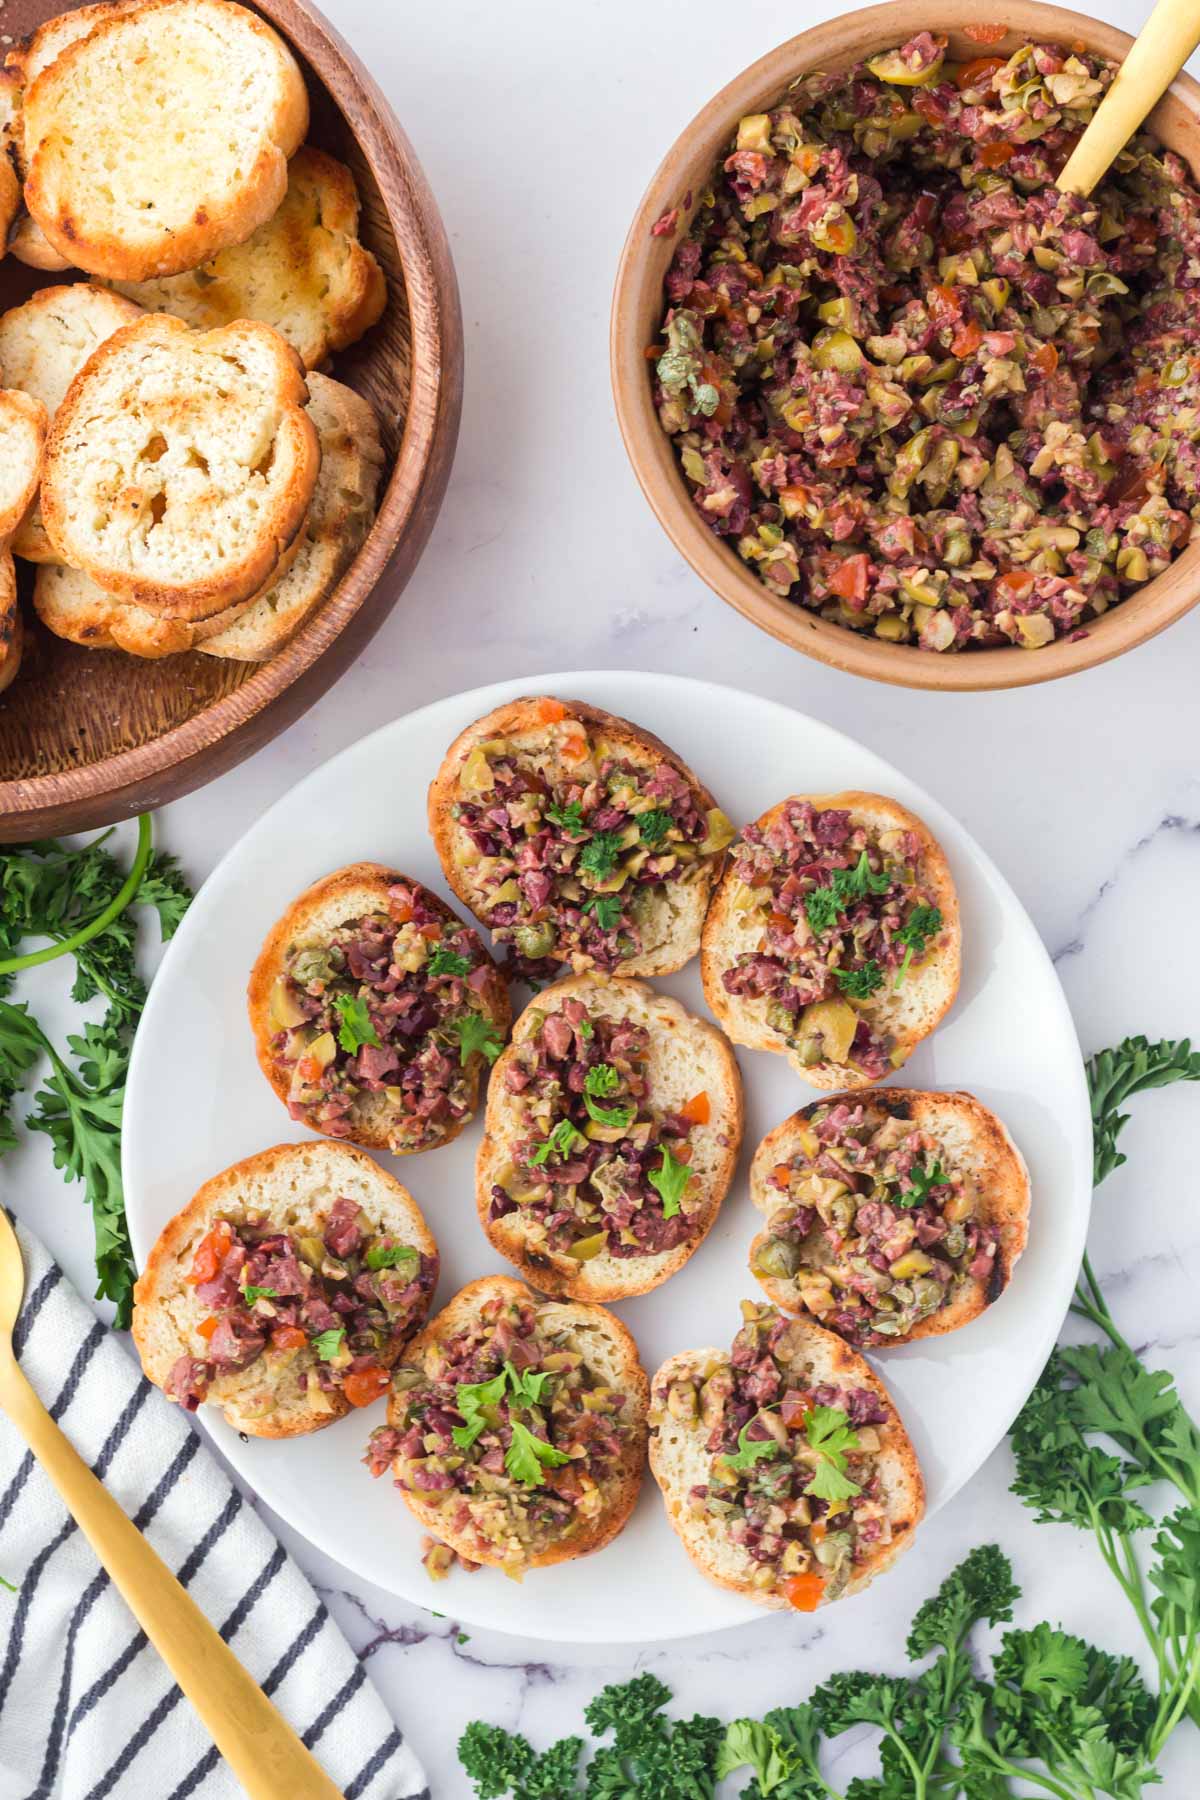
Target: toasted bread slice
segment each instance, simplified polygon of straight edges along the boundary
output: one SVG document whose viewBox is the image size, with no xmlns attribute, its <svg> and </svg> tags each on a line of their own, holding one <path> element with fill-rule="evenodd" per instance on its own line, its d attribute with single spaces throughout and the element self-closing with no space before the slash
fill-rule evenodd
<svg viewBox="0 0 1200 1800">
<path fill-rule="evenodd" d="M 455 1023 L 468 1017 L 478 1026 L 491 1025 L 490 1052 L 496 1055 L 512 1021 L 507 988 L 476 935 L 439 897 L 406 876 L 377 863 L 363 862 L 335 871 L 300 894 L 268 934 L 248 983 L 248 1007 L 260 1068 L 294 1118 L 314 1128 L 363 1145 L 404 1154 L 435 1148 L 454 1139 L 473 1116 L 488 1052 L 459 1037 Z M 387 963 L 382 967 L 380 995 L 372 994 L 372 983 L 349 974 L 321 981 L 322 1005 L 308 1010 L 299 1002 L 288 971 L 298 951 L 325 951 L 338 933 L 370 915 L 379 915 L 394 936 L 390 953 L 403 959 L 401 988 L 432 1016 L 397 1049 L 398 1061 L 376 1078 L 362 1068 L 361 1047 L 350 1053 L 339 1025 L 336 1045 L 330 1030 L 326 1064 L 337 1093 L 305 1081 L 296 1068 L 304 1047 L 293 1042 L 297 1029 L 316 1036 L 322 1007 L 333 1022 L 341 1013 L 336 996 L 392 1002 L 384 1011 L 399 1019 L 396 983 L 387 986 Z M 442 1045 L 455 1073 L 436 1068 L 428 1085 L 403 1086 L 420 1054 L 434 1055 Z M 438 945 L 469 965 L 475 981 L 427 971 Z M 302 1023 L 305 1010 L 318 1026 Z"/>
<path fill-rule="evenodd" d="M 115 596 L 184 620 L 205 619 L 265 590 L 304 525 L 321 462 L 318 435 L 304 408 L 309 397 L 296 355 L 270 327 L 247 321 L 203 334 L 166 315 L 145 315 L 100 346 L 73 381 L 49 433 L 42 484 L 44 526 L 60 562 L 81 569 Z"/>
<path fill-rule="evenodd" d="M 610 974 L 656 976 L 682 968 L 697 951 L 705 910 L 733 829 L 693 771 L 657 737 L 637 725 L 579 701 L 531 695 L 506 704 L 465 729 L 448 749 L 428 794 L 429 827 L 448 883 L 500 942 L 516 943 L 519 967 L 543 978 L 555 965 L 570 964 L 577 973 L 598 966 Z M 494 761 L 507 761 L 544 806 L 553 801 L 566 818 L 582 796 L 589 804 L 578 830 L 541 818 L 537 836 L 550 835 L 553 854 L 568 867 L 551 873 L 549 897 L 540 903 L 530 888 L 533 872 L 522 867 L 519 882 L 513 852 L 485 858 L 468 828 L 470 810 L 484 810 L 495 792 Z M 654 868 L 657 858 L 639 840 L 633 812 L 610 805 L 598 779 L 600 767 L 628 769 L 639 787 L 630 804 L 642 814 L 677 805 L 691 820 L 692 837 L 681 843 L 674 829 L 659 843 L 662 859 L 676 862 L 669 877 L 652 881 L 643 870 L 625 882 L 621 872 L 635 860 Z M 600 831 L 586 823 L 600 809 L 622 812 L 630 841 L 608 875 L 586 867 Z M 622 884 L 638 897 L 636 924 L 619 908 L 619 923 L 604 931 L 595 908 L 597 900 L 619 898 Z M 654 790 L 674 783 L 680 790 L 678 801 Z M 494 898 L 515 885 L 519 892 L 515 903 Z M 521 946 L 545 940 L 546 950 Z"/>
<path fill-rule="evenodd" d="M 48 423 L 47 410 L 38 399 L 17 389 L 0 389 L 0 543 L 8 545 L 26 518 L 37 493 Z"/>
<path fill-rule="evenodd" d="M 274 1147 L 243 1160 L 209 1180 L 160 1233 L 136 1285 L 132 1333 L 146 1376 L 164 1391 L 171 1391 L 172 1374 L 182 1357 L 204 1362 L 211 1342 L 198 1328 L 214 1312 L 214 1303 L 199 1292 L 192 1267 L 197 1251 L 219 1219 L 242 1225 L 249 1215 L 262 1215 L 274 1231 L 297 1237 L 323 1237 L 333 1207 L 340 1198 L 355 1201 L 372 1229 L 434 1263 L 422 1295 L 409 1309 L 412 1330 L 423 1324 L 436 1279 L 437 1246 L 411 1193 L 360 1151 L 342 1144 L 322 1142 Z M 215 1374 L 207 1383 L 206 1401 L 221 1407 L 231 1427 L 254 1437 L 285 1438 L 320 1430 L 353 1409 L 340 1385 L 313 1393 L 306 1376 L 320 1365 L 311 1342 L 296 1349 L 276 1349 L 269 1345 L 243 1368 Z M 409 1340 L 400 1333 L 377 1350 L 378 1360 L 390 1369 Z M 270 1330 L 270 1315 L 263 1322 L 263 1332 Z"/>
<path fill-rule="evenodd" d="M 308 370 L 322 366 L 331 354 L 358 340 L 378 319 L 386 306 L 386 283 L 375 257 L 358 242 L 359 198 L 351 170 L 324 152 L 306 144 L 289 164 L 287 193 L 277 212 L 244 243 L 227 248 L 195 270 L 155 281 L 114 283 L 118 290 L 151 311 L 163 311 L 182 318 L 193 327 L 208 329 L 248 317 L 269 323 L 294 346 Z"/>
<path fill-rule="evenodd" d="M 101 23 L 118 14 L 135 10 L 144 0 L 97 0 L 50 18 L 9 51 L 5 59 L 6 67 L 22 87 L 27 87 L 73 43 L 86 36 Z"/>
<path fill-rule="evenodd" d="M 19 157 L 21 84 L 18 77 L 9 70 L 0 70 L 0 255 L 8 245 L 13 228 L 22 210 L 22 193 Z"/>
<path fill-rule="evenodd" d="M 0 315 L 0 369 L 6 382 L 41 402 L 52 424 L 72 381 L 92 353 L 118 330 L 143 315 L 134 303 L 86 282 L 42 288 L 26 302 Z M 29 561 L 46 562 L 56 560 L 42 523 L 40 505 L 35 505 L 16 533 L 13 546 L 16 554 Z"/>
<path fill-rule="evenodd" d="M 201 646 L 202 639 L 230 630 L 254 602 L 244 602 L 204 621 L 191 622 L 162 616 L 145 607 L 119 601 L 80 571 L 57 563 L 43 563 L 38 566 L 33 589 L 33 606 L 43 624 L 56 636 L 86 648 L 116 650 L 145 659 L 154 660 Z"/>
<path fill-rule="evenodd" d="M 788 1313 L 811 1313 L 858 1348 L 882 1348 L 956 1330 L 978 1316 L 1002 1294 L 1027 1241 L 1031 1186 L 1024 1161 L 1001 1121 L 968 1093 L 885 1089 L 812 1103 L 772 1130 L 757 1149 L 750 1170 L 751 1199 L 778 1227 L 758 1234 L 750 1249 L 750 1267 L 772 1302 Z M 878 1312 L 863 1299 L 863 1269 L 879 1245 L 892 1264 L 913 1255 L 927 1263 L 892 1278 L 872 1264 L 869 1289 L 902 1291 L 890 1309 Z M 856 1178 L 857 1193 L 835 1178 L 834 1163 Z M 844 1215 L 851 1206 L 870 1208 L 864 1224 Z M 902 1296 L 915 1280 L 929 1284 L 909 1303 Z M 930 1174 L 945 1178 L 926 1187 Z M 843 1216 L 831 1217 L 835 1200 Z"/>
<path fill-rule="evenodd" d="M 622 1531 L 636 1503 L 645 1463 L 648 1386 L 633 1337 L 617 1317 L 602 1306 L 580 1303 L 538 1302 L 523 1282 L 494 1275 L 466 1285 L 410 1344 L 395 1378 L 388 1408 L 389 1431 L 373 1442 L 367 1460 L 377 1474 L 390 1460 L 408 1507 L 431 1534 L 471 1562 L 504 1567 L 512 1575 L 574 1559 L 603 1548 Z M 529 1492 L 557 1494 L 553 1476 L 538 1489 L 523 1486 L 504 1472 L 488 1475 L 481 1485 L 428 1496 L 403 1483 L 407 1459 L 398 1451 L 393 1461 L 386 1453 L 408 1427 L 408 1407 L 413 1388 L 400 1385 L 414 1372 L 435 1384 L 444 1370 L 444 1349 L 460 1333 L 483 1323 L 488 1307 L 532 1311 L 537 1351 L 566 1352 L 579 1357 L 590 1385 L 611 1390 L 623 1397 L 621 1448 L 595 1484 L 595 1495 L 565 1506 L 560 1530 L 548 1524 L 535 1542 L 522 1543 L 513 1510 Z M 554 1443 L 548 1405 L 531 1414 L 535 1437 Z M 573 1458 L 570 1467 L 576 1474 L 589 1465 Z"/>
<path fill-rule="evenodd" d="M 829 795 L 793 796 L 768 810 L 753 826 L 759 833 L 788 818 L 790 808 L 810 805 L 818 811 L 848 812 L 854 833 L 862 833 L 874 852 L 887 834 L 913 834 L 919 845 L 915 884 L 940 914 L 940 922 L 920 952 L 909 958 L 900 986 L 895 985 L 900 971 L 883 970 L 881 986 L 867 997 L 853 1000 L 853 1008 L 889 1051 L 887 1066 L 872 1075 L 844 1056 L 810 1058 L 806 1048 L 769 1020 L 767 998 L 728 992 L 723 978 L 744 958 L 760 953 L 774 903 L 772 887 L 747 890 L 737 874 L 737 856 L 745 837 L 734 845 L 704 925 L 701 967 L 705 997 L 710 1008 L 734 1043 L 784 1054 L 806 1083 L 827 1090 L 866 1086 L 902 1065 L 947 1013 L 957 994 L 961 967 L 961 940 L 957 896 L 944 852 L 922 821 L 893 799 L 859 790 Z M 808 928 L 793 902 L 793 914 L 802 932 Z M 830 1002 L 848 1013 L 850 1000 Z M 895 857 L 885 846 L 884 859 Z"/>
<path fill-rule="evenodd" d="M 11 554 L 0 550 L 0 694 L 10 685 L 19 671 L 23 646 L 23 623 L 18 600 L 15 571 Z"/>
<path fill-rule="evenodd" d="M 717 1453 L 709 1449 L 710 1433 L 722 1427 L 725 1401 L 719 1389 L 732 1379 L 730 1353 L 713 1348 L 680 1352 L 666 1361 L 651 1380 L 649 1460 L 671 1523 L 690 1557 L 709 1579 L 768 1608 L 809 1610 L 861 1591 L 908 1547 L 924 1511 L 924 1484 L 915 1451 L 886 1389 L 869 1365 L 837 1336 L 806 1319 L 792 1319 L 770 1360 L 779 1372 L 778 1394 L 795 1389 L 813 1405 L 837 1407 L 852 1394 L 874 1405 L 877 1420 L 855 1434 L 870 1432 L 877 1447 L 850 1450 L 845 1470 L 861 1491 L 877 1478 L 878 1496 L 867 1498 L 870 1522 L 856 1510 L 863 1495 L 853 1496 L 848 1559 L 828 1566 L 818 1559 L 818 1544 L 797 1518 L 785 1535 L 798 1546 L 789 1555 L 802 1566 L 791 1569 L 758 1561 L 730 1535 L 730 1518 L 692 1504 L 692 1489 L 707 1487 Z M 794 1446 L 800 1491 L 820 1460 L 808 1445 L 805 1426 L 785 1430 L 773 1403 L 759 1402 L 784 1437 L 774 1461 Z M 740 1337 L 760 1320 L 766 1329 L 780 1317 L 770 1308 L 753 1309 Z M 742 1430 L 780 1441 L 771 1427 L 757 1428 L 758 1412 Z M 835 1535 L 834 1520 L 824 1520 L 820 1548 Z M 813 1389 L 826 1396 L 812 1400 Z M 839 1408 L 852 1421 L 855 1413 Z"/>
<path fill-rule="evenodd" d="M 307 529 L 291 568 L 228 627 L 196 644 L 205 654 L 242 661 L 266 661 L 294 636 L 331 594 L 366 539 L 373 522 L 384 457 L 376 415 L 369 403 L 352 389 L 314 371 L 307 376 L 310 398 L 307 410 L 320 438 L 322 461 L 308 516 Z"/>
<path fill-rule="evenodd" d="M 52 563 L 40 567 L 34 590 L 34 606 L 48 630 L 85 647 L 118 649 L 144 658 L 156 658 L 193 648 L 236 660 L 264 661 L 278 650 L 326 598 L 363 541 L 371 522 L 382 457 L 374 411 L 354 391 L 317 373 L 310 375 L 309 415 L 317 427 L 322 449 L 322 465 L 310 510 L 307 532 L 293 544 L 294 560 L 263 594 L 207 619 L 194 621 L 165 617 L 150 608 L 118 600 L 80 571 Z"/>
<path fill-rule="evenodd" d="M 494 1067 L 489 1086 L 484 1135 L 477 1158 L 476 1195 L 479 1218 L 491 1243 L 536 1289 L 559 1298 L 612 1302 L 646 1292 L 668 1279 L 691 1257 L 712 1228 L 733 1175 L 743 1131 L 743 1101 L 740 1077 L 731 1047 L 718 1030 L 639 980 L 592 975 L 571 976 L 539 992 L 514 1025 L 512 1042 Z M 553 1127 L 574 1117 L 582 1130 L 590 1123 L 583 1096 L 576 1096 L 569 1111 L 560 1086 L 554 1089 L 547 1116 L 532 1120 L 525 1085 L 539 1061 L 534 1046 L 547 1016 L 561 1014 L 565 1005 L 591 1026 L 589 1052 L 594 1044 L 597 1022 L 636 1026 L 650 1036 L 643 1069 L 649 1088 L 635 1115 L 640 1120 L 680 1114 L 691 1102 L 707 1115 L 691 1124 L 685 1142 L 693 1174 L 679 1218 L 687 1218 L 691 1228 L 684 1241 L 656 1253 L 614 1254 L 610 1245 L 622 1235 L 615 1221 L 598 1252 L 593 1245 L 604 1233 L 601 1191 L 586 1182 L 570 1185 L 569 1196 L 579 1195 L 587 1216 L 580 1218 L 575 1239 L 592 1244 L 586 1259 L 549 1248 L 541 1219 L 522 1206 L 494 1215 L 494 1188 L 538 1182 L 538 1170 L 513 1171 L 516 1147 L 532 1137 L 542 1142 Z M 663 1207 L 651 1183 L 639 1184 L 644 1204 L 662 1223 Z M 563 1188 L 547 1184 L 544 1191 L 555 1195 L 554 1211 L 569 1207 Z M 575 1060 L 579 1037 L 564 1052 L 564 1060 Z M 610 1158 L 620 1156 L 620 1140 L 607 1146 Z M 509 1086 L 510 1071 L 522 1088 Z M 549 1166 L 572 1160 L 568 1153 Z M 673 1153 L 683 1144 L 672 1138 Z M 612 1110 L 611 1095 L 601 1103 Z"/>
<path fill-rule="evenodd" d="M 308 128 L 308 100 L 300 69 L 283 39 L 256 15 L 228 0 L 146 0 L 131 10 L 112 13 L 57 54 L 24 91 L 25 203 L 53 247 L 92 274 L 135 282 L 194 268 L 227 246 L 243 242 L 278 209 L 287 188 L 287 159 L 300 147 Z"/>
</svg>

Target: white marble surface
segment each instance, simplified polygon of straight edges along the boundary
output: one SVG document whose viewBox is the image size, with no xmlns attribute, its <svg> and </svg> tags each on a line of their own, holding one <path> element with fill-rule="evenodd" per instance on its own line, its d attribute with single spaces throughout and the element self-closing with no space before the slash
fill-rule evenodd
<svg viewBox="0 0 1200 1800">
<path fill-rule="evenodd" d="M 402 8 L 383 0 L 325 0 L 326 10 L 368 63 L 403 119 L 441 203 L 460 275 L 467 340 L 466 402 L 455 476 L 425 559 L 392 617 L 358 663 L 309 715 L 249 763 L 163 814 L 159 834 L 198 882 L 236 835 L 305 771 L 376 725 L 425 700 L 503 676 L 567 666 L 661 668 L 718 678 L 785 701 L 841 727 L 902 765 L 954 809 L 1008 874 L 1056 956 L 1086 1049 L 1132 1033 L 1200 1036 L 1195 924 L 1200 893 L 1200 794 L 1195 697 L 1200 610 L 1125 660 L 1066 683 L 1011 694 L 938 697 L 870 686 L 783 651 L 715 600 L 676 555 L 642 501 L 619 442 L 609 393 L 605 334 L 612 275 L 627 222 L 655 163 L 684 122 L 730 75 L 790 32 L 839 9 L 818 3 L 797 14 L 765 0 L 529 0 Z M 425 1762 L 437 1800 L 467 1792 L 453 1757 L 458 1730 L 475 1715 L 527 1730 L 538 1743 L 576 1727 L 582 1704 L 601 1683 L 649 1666 L 673 1685 L 683 1707 L 730 1714 L 795 1699 L 831 1670 L 858 1661 L 899 1666 L 909 1615 L 971 1544 L 995 1538 L 1010 1552 L 1026 1594 L 1022 1618 L 1049 1618 L 1137 1654 L 1137 1634 L 1088 1541 L 1036 1524 L 1007 1492 L 1012 1462 L 1002 1448 L 883 1584 L 819 1623 L 777 1615 L 723 1636 L 663 1649 L 564 1652 L 488 1633 L 459 1638 L 454 1581 L 430 1593 L 444 1620 L 368 1589 L 290 1537 Z M 1174 1369 L 1192 1408 L 1200 1408 L 1200 1231 L 1194 1206 L 1194 1143 L 1200 1092 L 1181 1088 L 1141 1101 L 1126 1137 L 1131 1163 L 1104 1187 L 1092 1233 L 1093 1254 L 1126 1335 Z M 0 1169 L 0 1184 L 89 1292 L 89 1232 L 77 1192 L 62 1188 L 41 1140 Z M 1167 1765 L 1163 1800 L 1184 1800 L 1200 1787 L 1200 1746 L 1179 1735 Z M 1101 12 L 1133 30 L 1149 10 L 1138 0 L 1104 0 Z M 69 1019 L 48 975 L 37 992 L 50 1018 Z"/>
</svg>

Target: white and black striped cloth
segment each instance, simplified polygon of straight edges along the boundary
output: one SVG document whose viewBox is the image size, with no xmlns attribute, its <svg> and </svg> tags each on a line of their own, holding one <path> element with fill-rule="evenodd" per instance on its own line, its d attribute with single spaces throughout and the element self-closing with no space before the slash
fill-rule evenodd
<svg viewBox="0 0 1200 1800">
<path fill-rule="evenodd" d="M 26 1299 L 15 1338 L 18 1360 L 54 1417 L 350 1800 L 430 1800 L 422 1771 L 350 1648 L 301 1572 L 241 1496 L 185 1417 L 144 1380 L 112 1334 L 99 1324 L 38 1241 L 19 1231 L 26 1271 Z M 15 1430 L 0 1413 L 0 1572 L 18 1591 L 0 1591 L 0 1800 L 226 1800 L 242 1791 Z"/>
</svg>

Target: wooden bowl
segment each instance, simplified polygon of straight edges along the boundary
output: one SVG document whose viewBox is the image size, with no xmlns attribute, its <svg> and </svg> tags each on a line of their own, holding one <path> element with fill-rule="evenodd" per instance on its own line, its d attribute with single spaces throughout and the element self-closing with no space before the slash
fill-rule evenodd
<svg viewBox="0 0 1200 1800">
<path fill-rule="evenodd" d="M 361 235 L 384 269 L 390 295 L 385 315 L 364 339 L 334 359 L 330 372 L 363 392 L 379 414 L 387 462 L 378 515 L 370 536 L 329 600 L 287 646 L 265 665 L 241 664 L 189 653 L 154 661 L 76 647 L 45 632 L 26 605 L 26 655 L 16 681 L 0 698 L 0 841 L 26 840 L 114 821 L 185 794 L 235 765 L 298 718 L 350 665 L 395 604 L 419 559 L 442 502 L 457 439 L 462 393 L 462 327 L 455 272 L 440 216 L 411 146 L 374 80 L 310 0 L 260 0 L 257 10 L 288 40 L 306 76 L 312 108 L 310 139 L 351 166 L 363 201 Z M 21 302 L 38 286 L 80 278 L 72 273 L 42 276 L 8 256 L 0 264 L 0 310 Z M 2 26 L 15 40 L 65 9 L 64 0 L 6 0 Z"/>
<path fill-rule="evenodd" d="M 896 0 L 834 19 L 788 41 L 737 76 L 701 111 L 675 142 L 653 179 L 628 234 L 617 273 L 610 332 L 611 367 L 618 420 L 638 480 L 657 517 L 681 554 L 718 595 L 775 638 L 836 668 L 893 684 L 941 690 L 1001 689 L 1045 681 L 1097 665 L 1141 643 L 1177 620 L 1200 599 L 1200 536 L 1158 577 L 1075 635 L 1037 650 L 1010 648 L 939 654 L 862 635 L 769 592 L 729 546 L 707 529 L 692 503 L 671 442 L 656 419 L 646 347 L 657 338 L 664 308 L 663 279 L 690 220 L 686 197 L 701 192 L 743 115 L 770 109 L 796 77 L 813 70 L 838 71 L 927 29 L 948 36 L 951 57 L 964 61 L 994 49 L 966 35 L 964 28 L 1005 23 L 1009 30 L 994 50 L 1006 56 L 1023 41 L 1079 42 L 1115 61 L 1123 60 L 1133 41 L 1126 33 L 1080 14 L 1029 0 L 958 0 L 931 13 L 921 0 Z M 1200 171 L 1200 83 L 1181 75 L 1148 119 L 1162 141 Z M 653 222 L 678 204 L 680 227 L 672 237 L 651 236 Z"/>
</svg>

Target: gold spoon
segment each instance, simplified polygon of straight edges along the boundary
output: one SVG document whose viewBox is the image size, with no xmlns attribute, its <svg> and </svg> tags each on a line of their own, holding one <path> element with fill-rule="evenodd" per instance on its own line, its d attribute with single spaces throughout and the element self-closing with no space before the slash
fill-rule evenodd
<svg viewBox="0 0 1200 1800">
<path fill-rule="evenodd" d="M 1200 0 L 1159 0 L 1064 167 L 1056 184 L 1060 190 L 1083 196 L 1089 195 L 1200 43 Z"/>
<path fill-rule="evenodd" d="M 55 1424 L 16 1362 L 12 1339 L 24 1289 L 24 1272 L 18 1241 L 6 1214 L 0 1208 L 0 1405 L 29 1445 L 146 1634 L 202 1720 L 224 1758 L 252 1800 L 340 1800 L 340 1792 L 241 1664 L 209 1621 Z"/>
</svg>

